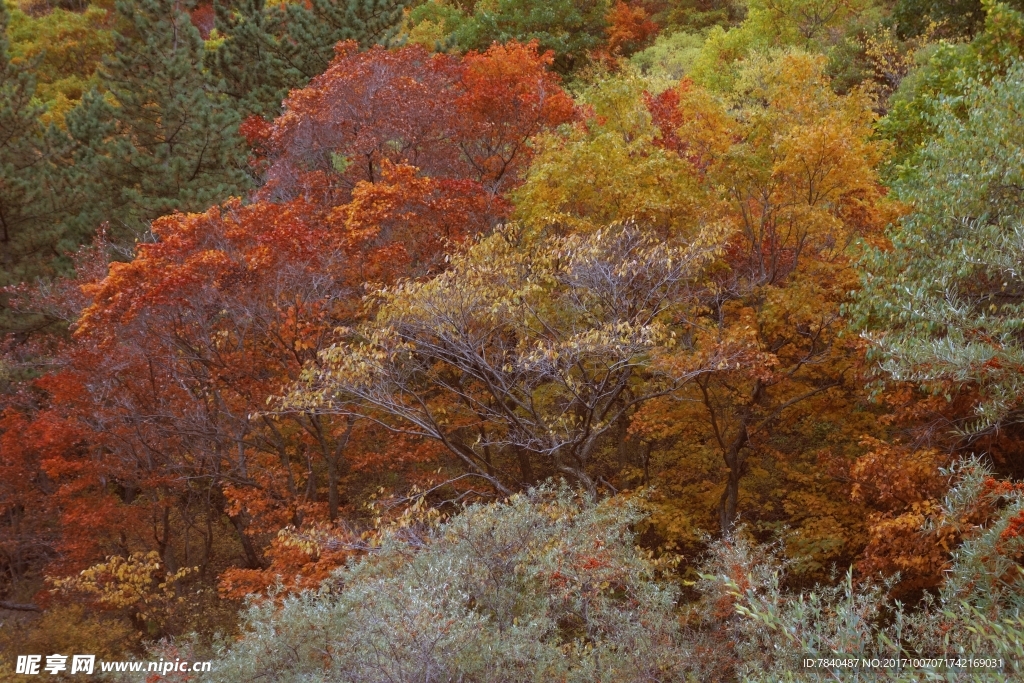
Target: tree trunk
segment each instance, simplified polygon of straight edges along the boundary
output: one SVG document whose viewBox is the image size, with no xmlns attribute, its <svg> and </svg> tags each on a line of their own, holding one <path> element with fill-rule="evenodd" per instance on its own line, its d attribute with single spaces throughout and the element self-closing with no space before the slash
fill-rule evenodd
<svg viewBox="0 0 1024 683">
<path fill-rule="evenodd" d="M 251 540 L 245 533 L 245 525 L 239 516 L 228 516 L 236 530 L 246 558 L 248 569 L 264 569 L 265 567 L 258 554 Z"/>
<path fill-rule="evenodd" d="M 337 465 L 333 457 L 325 458 L 327 466 L 328 484 L 328 505 L 329 519 L 332 523 L 337 520 L 339 508 L 339 498 L 338 485 L 339 475 Z"/>
<path fill-rule="evenodd" d="M 730 467 L 730 469 L 725 488 L 720 499 L 718 509 L 720 529 L 724 535 L 731 531 L 736 519 L 739 487 L 741 475 L 741 470 L 742 464 L 738 467 Z"/>
<path fill-rule="evenodd" d="M 236 531 L 246 559 L 246 567 L 250 569 L 265 569 L 266 567 L 250 538 L 246 534 L 246 522 L 242 518 L 244 512 L 238 515 L 229 515 L 226 511 L 226 499 L 219 485 L 213 488 L 214 507 L 219 513 L 225 515 L 232 524 Z"/>
<path fill-rule="evenodd" d="M 0 601 L 0 609 L 16 611 L 21 611 L 42 612 L 43 610 L 39 606 L 32 604 L 16 603 L 4 601 Z"/>
<path fill-rule="evenodd" d="M 743 473 L 746 456 L 744 450 L 748 444 L 750 437 L 749 429 L 754 419 L 754 408 L 760 401 L 764 394 L 764 385 L 759 378 L 752 388 L 748 405 L 742 410 L 738 430 L 734 438 L 726 444 L 720 438 L 719 442 L 723 448 L 723 458 L 729 471 L 725 487 L 719 502 L 718 509 L 720 529 L 724 535 L 731 531 L 737 516 L 739 485 Z M 705 402 L 709 410 L 713 410 L 705 393 Z M 711 419 L 715 420 L 713 411 Z"/>
<path fill-rule="evenodd" d="M 533 471 L 529 452 L 523 448 L 516 448 L 515 450 L 517 455 L 522 483 L 529 485 L 535 483 L 535 476 Z"/>
</svg>

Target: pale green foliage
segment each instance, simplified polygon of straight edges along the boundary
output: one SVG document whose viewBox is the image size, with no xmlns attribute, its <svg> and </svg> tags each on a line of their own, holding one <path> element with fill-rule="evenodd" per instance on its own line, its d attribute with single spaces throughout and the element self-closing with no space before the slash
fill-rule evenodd
<svg viewBox="0 0 1024 683">
<path fill-rule="evenodd" d="M 746 19 L 740 26 L 729 29 L 717 26 L 709 30 L 700 52 L 690 60 L 689 73 L 696 82 L 717 91 L 726 92 L 732 90 L 740 63 L 752 54 L 783 48 L 796 48 L 813 53 L 825 53 L 844 44 L 844 36 L 861 25 L 875 22 L 879 12 L 872 0 L 749 0 Z"/>
<path fill-rule="evenodd" d="M 677 80 L 688 74 L 699 55 L 705 41 L 704 35 L 678 31 L 677 33 L 659 35 L 653 45 L 631 57 L 632 64 L 655 76 L 665 76 Z"/>
<path fill-rule="evenodd" d="M 218 666 L 210 680 L 226 683 L 253 680 L 281 683 L 310 683 L 324 681 L 411 683 L 454 681 L 498 683 L 520 681 L 604 682 L 683 681 L 680 664 L 685 658 L 678 623 L 673 613 L 676 592 L 655 582 L 652 566 L 636 548 L 629 527 L 642 518 L 638 505 L 615 499 L 596 505 L 565 490 L 540 489 L 495 505 L 473 505 L 432 532 L 388 536 L 374 554 L 340 571 L 319 590 L 253 605 L 245 615 L 244 638 L 216 656 Z"/>
<path fill-rule="evenodd" d="M 961 103 L 967 113 L 961 116 L 949 106 L 937 115 L 937 137 L 915 156 L 914 169 L 895 184 L 898 197 L 912 205 L 912 212 L 890 231 L 891 249 L 870 249 L 862 260 L 863 285 L 854 310 L 866 337 L 872 342 L 882 369 L 893 379 L 918 383 L 932 390 L 950 395 L 963 390 L 979 390 L 976 419 L 962 428 L 972 433 L 1018 419 L 1024 397 L 1024 307 L 1024 223 L 1024 126 L 1019 115 L 1024 105 L 1024 65 L 1015 65 L 1004 78 L 987 85 L 972 80 Z"/>
<path fill-rule="evenodd" d="M 894 651 L 875 628 L 887 604 L 879 586 L 855 586 L 849 573 L 839 586 L 823 586 L 804 594 L 792 594 L 784 588 L 786 563 L 769 549 L 755 546 L 738 537 L 716 542 L 699 587 L 707 600 L 731 602 L 734 614 L 719 626 L 718 639 L 732 642 L 737 663 L 737 672 L 742 679 L 772 681 L 796 679 L 791 672 L 798 670 L 800 657 L 831 658 L 846 654 L 862 656 L 894 655 Z"/>
<path fill-rule="evenodd" d="M 738 535 L 713 543 L 696 588 L 702 599 L 683 613 L 687 627 L 680 627 L 677 589 L 656 581 L 656 565 L 634 545 L 632 529 L 645 517 L 637 499 L 617 497 L 595 504 L 591 498 L 545 487 L 494 504 L 470 506 L 446 523 L 392 527 L 367 556 L 339 571 L 318 589 L 254 603 L 243 616 L 243 636 L 210 655 L 219 664 L 210 680 L 220 683 L 253 680 L 287 683 L 445 681 L 487 682 L 538 681 L 639 683 L 649 681 L 1017 681 L 1024 658 L 1024 582 L 1015 561 L 1024 546 L 1020 535 L 1024 497 L 1021 487 L 997 482 L 977 459 L 960 462 L 949 473 L 955 482 L 944 502 L 937 524 L 953 524 L 989 509 L 989 523 L 962 528 L 965 540 L 953 556 L 944 588 L 912 609 L 886 598 L 886 585 L 847 574 L 838 584 L 800 592 L 787 588 L 787 566 L 775 548 L 754 545 Z M 907 669 L 803 670 L 802 658 L 962 657 L 966 655 L 1002 658 L 1007 666 L 999 673 Z M 163 646 L 157 652 L 165 657 L 174 647 Z"/>
<path fill-rule="evenodd" d="M 978 632 L 953 634 L 953 645 L 966 639 L 988 638 L 999 620 L 1010 619 L 1020 621 L 1024 615 L 1024 574 L 1018 562 L 1024 543 L 1021 523 L 1024 519 L 1024 487 L 993 480 L 991 471 L 977 459 L 958 462 L 949 472 L 956 478 L 956 483 L 947 493 L 943 502 L 943 514 L 938 524 L 959 524 L 965 538 L 952 554 L 952 566 L 940 591 L 938 602 L 930 606 L 955 611 L 945 613 L 948 618 L 975 623 Z M 999 509 L 995 518 L 980 530 L 957 520 L 970 520 L 978 506 L 990 506 Z M 1017 624 L 1016 649 L 1024 645 L 1024 622 Z M 918 626 L 933 627 L 941 625 L 920 617 Z M 976 648 L 975 652 L 990 651 L 985 648 Z M 978 622 L 975 616 L 984 614 L 984 618 Z"/>
</svg>

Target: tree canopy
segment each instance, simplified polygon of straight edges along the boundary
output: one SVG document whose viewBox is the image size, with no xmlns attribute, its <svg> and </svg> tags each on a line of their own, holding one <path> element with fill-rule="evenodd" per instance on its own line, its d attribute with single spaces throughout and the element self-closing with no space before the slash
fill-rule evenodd
<svg viewBox="0 0 1024 683">
<path fill-rule="evenodd" d="M 1008 681 L 1020 676 L 1024 465 L 1022 317 L 1024 14 L 1015 2 L 886 0 L 472 0 L 6 0 L 0 10 L 0 613 L 0 680 L 30 681 L 30 659 L 93 651 L 105 661 L 213 661 L 211 680 L 510 681 L 824 680 L 850 672 L 794 669 L 792 655 L 896 659 L 993 654 Z M 979 672 L 900 664 L 856 671 L 863 680 L 965 680 Z"/>
</svg>

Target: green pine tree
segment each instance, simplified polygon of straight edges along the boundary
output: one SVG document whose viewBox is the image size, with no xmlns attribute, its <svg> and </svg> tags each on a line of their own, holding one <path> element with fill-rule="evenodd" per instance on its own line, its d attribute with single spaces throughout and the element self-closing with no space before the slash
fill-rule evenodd
<svg viewBox="0 0 1024 683">
<path fill-rule="evenodd" d="M 225 87 L 204 69 L 204 42 L 180 3 L 173 0 L 118 0 L 116 7 L 123 28 L 115 34 L 115 54 L 106 59 L 100 73 L 102 91 L 91 91 L 66 118 L 68 130 L 78 144 L 74 167 L 89 184 L 90 203 L 69 220 L 73 231 L 94 230 L 101 221 L 110 221 L 112 237 L 122 239 L 143 234 L 152 219 L 174 211 L 201 211 L 229 196 L 241 193 L 250 185 L 244 142 L 238 134 L 239 115 L 221 90 Z"/>
<path fill-rule="evenodd" d="M 311 0 L 307 3 L 289 3 L 274 9 L 279 22 L 284 21 L 284 32 L 281 40 L 282 56 L 291 66 L 309 78 L 324 72 L 334 57 L 334 45 L 340 41 L 353 40 L 365 48 L 377 44 L 386 44 L 394 38 L 410 0 Z"/>
<path fill-rule="evenodd" d="M 0 266 L 4 284 L 9 283 L 18 262 L 23 261 L 35 249 L 25 243 L 29 232 L 27 226 L 34 222 L 37 176 L 43 161 L 44 131 L 38 120 L 44 109 L 33 102 L 37 83 L 32 72 L 35 63 L 17 64 L 11 61 L 7 32 L 9 15 L 6 5 L 0 2 L 0 121 L 0 244 L 4 245 L 0 253 Z"/>
<path fill-rule="evenodd" d="M 40 119 L 46 108 L 37 101 L 35 71 L 43 55 L 20 63 L 11 57 L 7 32 L 9 17 L 6 5 L 0 2 L 0 287 L 52 276 L 63 272 L 62 266 L 67 266 L 66 249 L 76 246 L 67 242 L 59 220 L 79 196 L 77 188 L 67 182 L 70 176 L 63 173 L 59 164 L 61 153 L 68 149 L 68 138 L 58 128 L 42 126 Z M 10 309 L 8 294 L 0 292 L 0 337 L 11 332 L 25 332 L 44 323 L 38 316 L 22 315 Z"/>
<path fill-rule="evenodd" d="M 309 78 L 282 58 L 281 38 L 274 32 L 275 25 L 280 26 L 280 20 L 271 17 L 264 0 L 240 0 L 230 4 L 222 2 L 215 4 L 215 29 L 224 41 L 214 49 L 208 51 L 206 56 L 208 68 L 223 82 L 223 91 L 233 102 L 235 108 L 243 118 L 252 114 L 271 119 L 280 113 L 281 103 L 291 88 L 301 87 Z"/>
<path fill-rule="evenodd" d="M 312 0 L 308 3 L 286 3 L 267 7 L 264 0 L 229 0 L 216 5 L 216 30 L 223 40 L 207 57 L 209 67 L 224 84 L 225 92 L 235 103 L 237 109 L 243 117 L 254 114 L 270 119 L 280 113 L 281 102 L 291 89 L 303 87 L 310 79 L 326 70 L 334 55 L 334 47 L 339 41 L 354 40 L 364 47 L 390 42 L 396 34 L 410 0 Z"/>
</svg>

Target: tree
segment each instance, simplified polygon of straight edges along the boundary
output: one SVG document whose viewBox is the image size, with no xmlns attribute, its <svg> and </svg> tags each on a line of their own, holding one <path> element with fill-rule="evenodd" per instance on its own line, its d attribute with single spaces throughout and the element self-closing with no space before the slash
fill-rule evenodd
<svg viewBox="0 0 1024 683">
<path fill-rule="evenodd" d="M 339 525 L 366 517 L 360 503 L 381 486 L 436 485 L 440 448 L 434 444 L 388 433 L 371 422 L 301 411 L 279 415 L 267 413 L 267 399 L 283 393 L 335 338 L 339 327 L 357 325 L 374 311 L 362 301 L 369 288 L 433 275 L 447 268 L 443 252 L 492 229 L 508 215 L 508 203 L 497 191 L 516 182 L 529 154 L 526 138 L 574 110 L 533 47 L 509 45 L 487 54 L 448 59 L 455 96 L 432 107 L 444 125 L 462 116 L 454 136 L 416 157 L 435 174 L 390 160 L 386 137 L 394 128 L 430 120 L 387 116 L 401 109 L 380 108 L 380 119 L 364 119 L 366 133 L 382 137 L 372 179 L 346 175 L 341 157 L 350 141 L 329 149 L 338 153 L 331 168 L 299 168 L 302 191 L 286 198 L 261 196 L 230 200 L 201 213 L 164 215 L 150 224 L 154 240 L 138 243 L 129 261 L 84 268 L 76 281 L 44 287 L 44 309 L 72 325 L 72 339 L 54 348 L 44 375 L 10 399 L 0 430 L 5 448 L 2 463 L 19 479 L 0 489 L 0 510 L 30 507 L 45 529 L 23 524 L 11 549 L 16 561 L 58 578 L 104 562 L 107 556 L 156 552 L 166 573 L 197 566 L 181 587 L 193 607 L 207 594 L 193 589 L 222 580 L 226 595 L 262 590 L 282 575 L 289 586 L 317 581 L 352 554 L 347 551 L 308 551 L 277 533 L 290 526 L 295 535 L 341 533 Z M 418 50 L 413 55 L 376 50 L 348 57 L 361 66 L 338 85 L 341 69 L 292 97 L 299 104 L 370 87 L 397 60 L 402 77 L 430 78 L 433 63 Z M 277 125 L 256 124 L 285 139 L 319 111 L 294 106 Z M 170 633 L 187 623 L 184 608 L 171 606 L 151 627 Z M 502 101 L 522 103 L 513 111 L 500 111 Z M 331 156 L 310 145 L 312 158 Z"/>
<path fill-rule="evenodd" d="M 118 2 L 115 7 L 127 26 L 115 35 L 115 50 L 101 68 L 100 79 L 104 92 L 92 91 L 67 116 L 67 129 L 78 144 L 74 159 L 76 170 L 89 185 L 90 203 L 68 221 L 68 225 L 87 234 L 104 221 L 110 221 L 113 238 L 134 238 L 146 232 L 150 220 L 175 210 L 201 211 L 231 195 L 240 193 L 249 186 L 243 141 L 237 132 L 239 116 L 225 105 L 216 84 L 203 69 L 203 40 L 185 12 L 172 0 L 144 0 L 139 3 Z"/>
<path fill-rule="evenodd" d="M 44 161 L 44 130 L 38 120 L 43 108 L 33 101 L 36 86 L 33 71 L 34 64 L 21 65 L 12 62 L 7 35 L 9 13 L 5 4 L 0 10 L 0 117 L 0 242 L 4 245 L 0 259 L 0 284 L 9 285 L 12 277 L 17 277 L 16 267 L 38 250 L 38 246 L 32 244 L 32 231 L 36 219 L 39 179 Z"/>
<path fill-rule="evenodd" d="M 697 587 L 703 595 L 704 626 L 717 632 L 719 638 L 707 660 L 724 664 L 725 672 L 710 672 L 717 681 L 733 673 L 746 680 L 773 681 L 791 675 L 790 650 L 829 655 L 840 650 L 861 657 L 897 660 L 930 652 L 936 657 L 955 657 L 981 649 L 1006 655 L 1006 674 L 1020 675 L 1021 665 L 1011 654 L 1019 651 L 1024 629 L 1020 614 L 1023 590 L 1020 572 L 1022 490 L 1019 484 L 997 480 L 976 459 L 958 462 L 948 473 L 954 480 L 939 508 L 934 532 L 966 535 L 951 547 L 951 558 L 944 569 L 945 585 L 910 608 L 887 595 L 889 584 L 868 580 L 855 581 L 851 571 L 839 585 L 796 591 L 786 589 L 787 565 L 771 548 L 755 547 L 740 537 L 727 538 L 714 544 Z M 918 681 L 922 669 L 896 666 L 869 672 L 865 680 L 890 681 Z M 819 671 L 801 680 L 821 680 Z M 841 675 L 837 668 L 828 675 Z"/>
<path fill-rule="evenodd" d="M 30 60 L 39 59 L 34 70 L 38 82 L 37 95 L 46 105 L 47 109 L 43 116 L 44 121 L 60 123 L 67 111 L 77 103 L 85 92 L 97 84 L 97 72 L 103 57 L 113 50 L 113 40 L 110 25 L 111 13 L 97 5 L 88 5 L 81 13 L 57 7 L 42 15 L 32 16 L 12 7 L 9 29 L 12 53 L 21 58 Z"/>
<path fill-rule="evenodd" d="M 739 73 L 741 86 L 725 100 L 687 80 L 657 96 L 644 93 L 642 81 L 627 74 L 591 88 L 584 96 L 596 115 L 583 126 L 541 139 L 538 155 L 517 195 L 517 215 L 536 231 L 546 226 L 586 235 L 603 221 L 623 220 L 634 214 L 665 239 L 685 238 L 703 225 L 721 226 L 724 244 L 722 256 L 706 274 L 706 284 L 714 293 L 698 324 L 716 343 L 743 350 L 742 361 L 703 373 L 675 396 L 654 399 L 626 417 L 617 454 L 607 454 L 606 471 L 620 488 L 656 483 L 667 492 L 652 499 L 662 507 L 652 518 L 671 543 L 699 543 L 698 529 L 714 525 L 727 530 L 741 509 L 765 533 L 795 517 L 808 534 L 800 542 L 819 570 L 861 545 L 863 512 L 853 512 L 840 484 L 823 475 L 813 453 L 827 447 L 843 459 L 859 453 L 860 428 L 872 430 L 870 414 L 858 403 L 860 360 L 857 345 L 843 339 L 839 307 L 857 279 L 850 265 L 850 245 L 858 235 L 874 236 L 889 215 L 873 166 L 881 160 L 882 146 L 871 141 L 871 104 L 861 96 L 839 97 L 832 91 L 821 59 L 797 51 L 750 59 Z M 748 494 L 740 491 L 743 478 L 753 479 Z M 672 352 L 684 357 L 691 351 L 682 346 Z"/>
<path fill-rule="evenodd" d="M 916 58 L 920 65 L 903 80 L 891 99 L 889 113 L 879 123 L 880 134 L 891 141 L 894 147 L 888 175 L 895 179 L 915 152 L 937 135 L 936 124 L 945 108 L 953 107 L 961 116 L 965 111 L 959 101 L 972 81 L 986 83 L 1005 74 L 1008 68 L 1024 55 L 1024 14 L 1006 3 L 986 0 L 981 4 L 985 12 L 984 29 L 969 42 L 940 41 L 919 51 Z"/>
<path fill-rule="evenodd" d="M 224 83 L 224 90 L 232 99 L 243 119 L 250 114 L 271 119 L 280 113 L 281 103 L 292 89 L 304 87 L 309 80 L 325 71 L 334 57 L 334 47 L 338 42 L 354 41 L 362 48 L 389 44 L 395 35 L 409 0 L 315 0 L 309 3 L 278 3 L 268 7 L 264 0 L 241 0 L 237 2 L 220 2 L 215 4 L 217 40 L 214 48 L 207 53 L 207 64 Z"/>
<path fill-rule="evenodd" d="M 718 510 L 723 530 L 736 518 L 739 485 L 754 434 L 779 418 L 790 406 L 855 381 L 853 364 L 837 339 L 842 327 L 838 309 L 853 281 L 848 248 L 857 235 L 872 235 L 887 218 L 873 166 L 881 160 L 881 147 L 870 141 L 871 113 L 866 99 L 843 99 L 832 94 L 820 60 L 798 53 L 748 66 L 747 115 L 736 131 L 741 141 L 712 174 L 724 186 L 730 221 L 735 227 L 718 315 L 725 332 L 733 315 L 758 353 L 758 362 L 742 367 L 740 373 L 723 373 L 716 388 L 713 376 L 699 388 L 711 427 L 730 473 Z"/>
<path fill-rule="evenodd" d="M 74 186 L 73 177 L 59 168 L 60 156 L 68 150 L 68 141 L 60 129 L 45 126 L 41 120 L 46 110 L 37 99 L 35 72 L 41 62 L 40 54 L 26 60 L 13 60 L 7 35 L 9 13 L 5 4 L 0 11 L 0 149 L 0 288 L 35 278 L 51 276 L 62 271 L 65 249 L 77 246 L 74 237 L 62 230 L 59 221 L 81 192 Z M 25 333 L 46 323 L 35 316 L 18 314 L 9 307 L 9 293 L 0 291 L 0 336 L 9 332 Z"/>
<path fill-rule="evenodd" d="M 264 0 L 243 0 L 236 3 L 214 3 L 215 27 L 219 44 L 215 44 L 205 52 L 206 66 L 222 81 L 222 91 L 228 96 L 243 119 L 251 115 L 272 119 L 281 113 L 281 103 L 291 89 L 304 86 L 310 77 L 287 62 L 281 55 L 281 36 L 276 34 L 274 19 L 267 10 Z"/>
<path fill-rule="evenodd" d="M 949 33 L 953 37 L 971 37 L 982 28 L 987 14 L 986 5 L 990 7 L 993 3 L 982 0 L 898 0 L 893 9 L 893 17 L 900 33 L 906 36 L 918 35 L 926 31 L 930 22 L 940 23 L 943 31 Z M 1002 4 L 1017 10 L 1021 9 L 1020 4 L 1011 0 Z"/>
<path fill-rule="evenodd" d="M 422 4 L 410 13 L 410 23 L 414 28 L 421 23 L 439 25 L 447 40 L 462 50 L 483 50 L 493 43 L 503 43 L 513 41 L 525 43 L 536 41 L 542 50 L 554 52 L 556 70 L 564 74 L 570 72 L 586 62 L 589 52 L 603 45 L 606 39 L 607 17 L 611 3 L 606 0 L 587 0 L 583 2 L 526 0 L 499 0 L 495 3 L 476 2 L 466 9 L 430 2 Z"/>
<path fill-rule="evenodd" d="M 964 116 L 949 106 L 938 116 L 937 137 L 914 156 L 914 168 L 896 183 L 897 195 L 914 207 L 887 235 L 892 244 L 869 249 L 860 263 L 864 273 L 856 308 L 858 327 L 872 343 L 875 360 L 890 379 L 918 384 L 948 399 L 976 387 L 978 393 L 972 416 L 962 416 L 956 426 L 965 433 L 975 434 L 1013 424 L 1020 418 L 1022 389 L 1020 329 L 1021 282 L 1019 263 L 1024 245 L 1018 159 L 1024 148 L 1024 137 L 1013 113 L 1022 103 L 1019 91 L 1024 71 L 1018 63 L 992 84 L 970 83 L 963 101 Z"/>
<path fill-rule="evenodd" d="M 647 82 L 633 74 L 623 74 L 596 82 L 580 94 L 581 104 L 594 114 L 574 127 L 540 136 L 535 140 L 536 156 L 521 187 L 514 194 L 516 208 L 514 216 L 531 230 L 542 231 L 554 225 L 563 231 L 583 234 L 596 232 L 609 223 L 634 219 L 663 237 L 685 237 L 713 218 L 717 209 L 714 198 L 703 185 L 701 177 L 710 161 L 728 149 L 723 126 L 726 117 L 711 103 L 694 114 L 693 124 L 708 127 L 702 148 L 689 150 L 690 163 L 661 142 L 664 135 L 679 143 L 676 128 L 682 124 L 677 90 L 669 90 L 658 98 L 645 97 Z M 690 91 L 688 81 L 678 91 Z"/>
<path fill-rule="evenodd" d="M 645 8 L 640 3 L 628 4 L 621 0 L 617 0 L 611 7 L 607 16 L 608 28 L 608 54 L 616 56 L 622 55 L 627 56 L 643 48 L 658 31 L 658 27 L 651 19 Z"/>
<path fill-rule="evenodd" d="M 288 198 L 302 192 L 305 182 L 316 184 L 326 177 L 345 194 L 360 181 L 377 182 L 384 161 L 412 164 L 427 176 L 475 180 L 497 195 L 516 184 L 531 155 L 527 140 L 544 129 L 568 121 L 575 115 L 572 101 L 561 88 L 558 77 L 545 70 L 551 59 L 532 45 L 495 45 L 482 54 L 471 53 L 462 58 L 430 54 L 419 45 L 392 50 L 377 48 L 360 52 L 355 42 L 340 43 L 331 66 L 307 88 L 293 92 L 285 103 L 285 112 L 274 124 L 256 131 L 252 138 L 265 152 L 263 197 Z"/>
<path fill-rule="evenodd" d="M 354 41 L 364 48 L 376 45 L 387 45 L 395 34 L 410 0 L 311 0 L 308 4 L 291 2 L 280 6 L 275 10 L 282 55 L 289 65 L 303 73 L 307 79 L 323 73 L 335 58 L 334 46 L 339 42 Z"/>
<path fill-rule="evenodd" d="M 872 10 L 872 0 L 856 0 L 852 3 L 833 0 L 755 0 L 749 7 L 745 27 L 763 40 L 767 39 L 769 44 L 794 46 L 809 50 L 835 39 L 828 33 L 841 31 L 861 15 Z"/>
<path fill-rule="evenodd" d="M 712 27 L 687 72 L 697 83 L 722 93 L 735 89 L 738 72 L 746 59 L 770 50 L 796 48 L 812 53 L 827 54 L 832 61 L 831 68 L 841 72 L 852 67 L 851 62 L 862 54 L 860 32 L 878 20 L 879 10 L 873 0 L 751 0 L 743 21 L 739 26 L 727 30 L 721 26 Z M 855 81 L 865 78 L 853 72 L 852 76 Z"/>
<path fill-rule="evenodd" d="M 949 553 L 959 540 L 956 524 L 940 524 L 943 497 L 949 490 L 951 482 L 945 467 L 956 461 L 948 452 L 913 441 L 901 443 L 895 435 L 888 435 L 889 441 L 867 438 L 863 441 L 869 450 L 853 462 L 846 474 L 854 483 L 850 494 L 851 498 L 870 507 L 867 543 L 855 567 L 861 576 L 899 577 L 899 582 L 889 590 L 892 596 L 915 596 L 923 590 L 932 590 L 941 585 L 944 573 L 948 568 Z"/>
<path fill-rule="evenodd" d="M 662 27 L 662 35 L 677 35 L 684 32 L 698 32 L 715 26 L 732 27 L 741 21 L 746 8 L 730 0 L 645 0 L 641 5 L 649 10 L 655 23 Z"/>
<path fill-rule="evenodd" d="M 727 360 L 725 350 L 698 346 L 691 320 L 701 301 L 700 276 L 719 248 L 714 231 L 706 231 L 687 242 L 660 244 L 635 226 L 623 224 L 591 235 L 552 238 L 532 244 L 510 230 L 482 241 L 467 253 L 453 257 L 448 271 L 429 281 L 376 292 L 383 302 L 376 319 L 349 342 L 324 352 L 322 369 L 311 372 L 309 384 L 284 403 L 288 407 L 362 416 L 376 420 L 396 431 L 440 441 L 468 469 L 505 494 L 546 474 L 566 475 L 594 494 L 597 484 L 592 462 L 599 445 L 613 434 L 622 416 L 656 397 L 669 394 Z M 662 358 L 678 342 L 694 349 L 689 363 L 670 363 Z"/>
<path fill-rule="evenodd" d="M 392 284 L 399 276 L 425 273 L 438 265 L 443 247 L 490 228 L 492 202 L 478 185 L 418 179 L 410 168 L 386 169 L 382 181 L 357 185 L 350 204 L 335 207 L 331 194 L 308 196 L 283 205 L 257 201 L 244 207 L 236 200 L 202 214 L 168 216 L 153 222 L 157 243 L 141 245 L 132 262 L 112 265 L 109 275 L 90 288 L 91 304 L 76 323 L 77 348 L 68 363 L 86 377 L 90 387 L 71 417 L 96 424 L 105 439 L 119 433 L 120 445 L 111 445 L 103 462 L 137 471 L 143 458 L 154 481 L 138 483 L 142 491 L 158 485 L 167 504 L 198 505 L 200 518 L 227 510 L 245 550 L 250 570 L 264 567 L 260 546 L 281 527 L 304 519 L 336 521 L 343 503 L 342 485 L 355 460 L 352 454 L 374 442 L 364 433 L 364 444 L 351 445 L 352 420 L 333 421 L 311 413 L 290 414 L 278 419 L 259 415 L 270 397 L 285 390 L 333 337 L 334 328 L 357 320 L 365 279 Z M 159 478 L 172 471 L 182 472 L 185 488 L 165 487 Z M 109 391 L 118 398 L 107 405 L 89 404 Z M 164 524 L 164 536 L 178 532 Z"/>
</svg>

